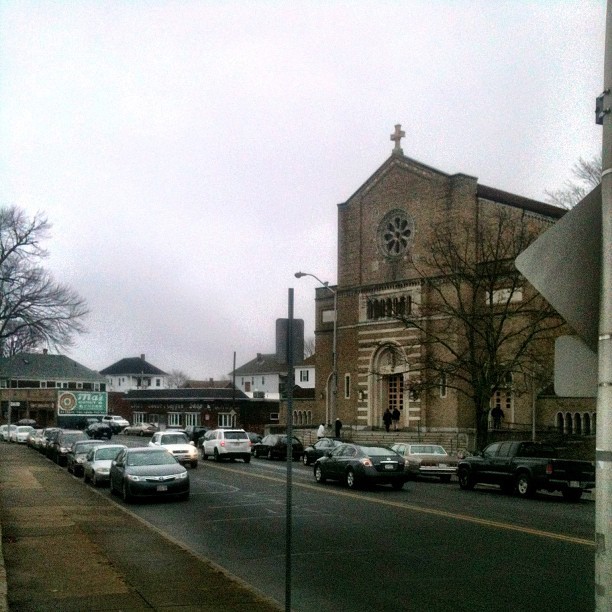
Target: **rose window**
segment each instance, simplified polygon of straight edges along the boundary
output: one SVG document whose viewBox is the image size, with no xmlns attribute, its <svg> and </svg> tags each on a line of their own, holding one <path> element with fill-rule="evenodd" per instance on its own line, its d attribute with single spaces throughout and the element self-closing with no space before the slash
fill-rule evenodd
<svg viewBox="0 0 612 612">
<path fill-rule="evenodd" d="M 395 210 L 386 215 L 379 227 L 379 242 L 382 252 L 388 257 L 399 257 L 405 253 L 409 247 L 412 241 L 414 233 L 414 223 L 412 219 L 405 211 L 399 210 Z"/>
</svg>

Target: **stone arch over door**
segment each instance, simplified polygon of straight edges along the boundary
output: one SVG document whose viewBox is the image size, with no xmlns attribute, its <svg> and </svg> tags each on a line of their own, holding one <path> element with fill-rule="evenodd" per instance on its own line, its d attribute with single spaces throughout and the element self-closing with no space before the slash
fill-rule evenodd
<svg viewBox="0 0 612 612">
<path fill-rule="evenodd" d="M 391 392 L 395 395 L 399 392 L 401 396 L 401 401 L 404 408 L 401 412 L 399 427 L 404 427 L 408 422 L 408 413 L 406 400 L 408 393 L 408 372 L 409 368 L 404 348 L 395 343 L 385 343 L 378 347 L 372 356 L 370 364 L 368 380 L 369 397 L 368 426 L 377 427 L 383 427 L 382 415 L 389 404 L 389 396 Z"/>
</svg>

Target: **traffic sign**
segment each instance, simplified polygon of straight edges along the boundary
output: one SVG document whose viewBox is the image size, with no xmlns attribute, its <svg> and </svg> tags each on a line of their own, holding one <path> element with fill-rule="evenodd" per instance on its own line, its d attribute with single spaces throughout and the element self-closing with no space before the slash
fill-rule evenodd
<svg viewBox="0 0 612 612">
<path fill-rule="evenodd" d="M 597 185 L 585 198 L 538 238 L 518 256 L 515 263 L 517 268 L 568 323 L 593 352 L 598 352 L 600 286 L 601 282 L 602 217 L 601 185 Z"/>
</svg>

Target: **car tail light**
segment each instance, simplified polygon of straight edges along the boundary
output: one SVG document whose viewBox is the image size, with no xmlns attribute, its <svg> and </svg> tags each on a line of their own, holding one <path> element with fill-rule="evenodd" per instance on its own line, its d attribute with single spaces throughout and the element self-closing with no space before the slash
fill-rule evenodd
<svg viewBox="0 0 612 612">
<path fill-rule="evenodd" d="M 546 472 L 549 476 L 550 475 L 553 473 L 553 467 L 551 463 L 548 463 L 546 467 Z"/>
<path fill-rule="evenodd" d="M 225 445 L 225 440 L 221 440 L 220 442 L 220 446 L 224 447 Z"/>
<path fill-rule="evenodd" d="M 360 462 L 365 466 L 368 467 L 372 467 L 373 465 L 371 459 L 367 458 L 363 458 Z"/>
</svg>

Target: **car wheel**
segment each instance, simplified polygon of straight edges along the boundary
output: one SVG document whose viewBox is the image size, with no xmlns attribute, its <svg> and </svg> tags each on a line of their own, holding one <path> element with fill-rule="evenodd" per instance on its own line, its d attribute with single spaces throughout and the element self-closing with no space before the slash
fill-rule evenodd
<svg viewBox="0 0 612 612">
<path fill-rule="evenodd" d="M 323 475 L 322 469 L 320 465 L 315 465 L 314 472 L 314 476 L 317 483 L 323 483 L 327 480 L 326 479 Z"/>
<path fill-rule="evenodd" d="M 402 489 L 404 485 L 404 481 L 402 480 L 397 480 L 392 482 L 392 488 L 395 490 L 400 490 Z"/>
<path fill-rule="evenodd" d="M 214 457 L 215 461 L 220 462 L 221 460 L 220 453 L 219 455 L 218 449 L 215 448 L 214 451 Z"/>
<path fill-rule="evenodd" d="M 458 477 L 460 488 L 464 490 L 469 490 L 473 489 L 475 484 L 471 476 L 469 469 L 464 467 L 459 469 L 458 473 Z"/>
<path fill-rule="evenodd" d="M 516 480 L 516 484 L 515 488 L 518 496 L 525 498 L 534 496 L 535 491 L 531 477 L 526 473 L 522 473 L 517 476 Z"/>
<path fill-rule="evenodd" d="M 357 483 L 355 474 L 353 470 L 349 468 L 346 473 L 345 477 L 345 481 L 348 488 L 350 489 L 354 489 L 357 487 Z"/>
<path fill-rule="evenodd" d="M 129 493 L 127 483 L 124 482 L 122 488 L 122 498 L 124 502 L 128 503 L 132 501 L 132 497 Z"/>
<path fill-rule="evenodd" d="M 305 466 L 308 466 L 310 463 L 309 459 L 307 454 L 305 453 L 302 457 L 302 461 Z"/>
<path fill-rule="evenodd" d="M 569 502 L 577 502 L 581 499 L 583 491 L 580 489 L 564 489 L 562 493 L 565 500 Z"/>
<path fill-rule="evenodd" d="M 197 461 L 192 461 L 190 465 L 191 465 L 191 468 L 196 469 L 198 465 L 198 461 L 196 460 Z"/>
<path fill-rule="evenodd" d="M 248 456 L 244 456 L 243 459 L 244 463 L 250 463 L 251 458 L 250 455 L 246 455 Z"/>
</svg>

